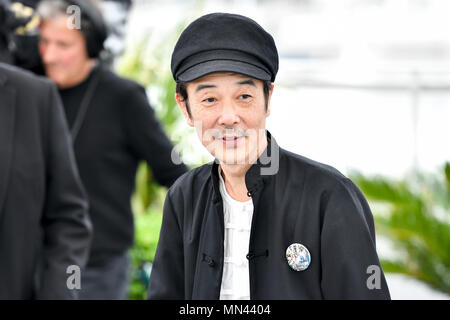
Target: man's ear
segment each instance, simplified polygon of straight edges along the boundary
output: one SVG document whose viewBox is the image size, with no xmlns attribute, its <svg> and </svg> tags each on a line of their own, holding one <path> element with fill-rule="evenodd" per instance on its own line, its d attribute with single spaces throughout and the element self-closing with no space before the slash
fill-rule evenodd
<svg viewBox="0 0 450 320">
<path fill-rule="evenodd" d="M 194 126 L 193 120 L 192 119 L 188 111 L 187 107 L 187 103 L 186 101 L 180 94 L 176 93 L 175 95 L 175 99 L 178 105 L 181 109 L 184 116 L 188 125 L 192 127 Z"/>
<path fill-rule="evenodd" d="M 274 85 L 272 82 L 269 92 L 267 104 L 266 116 L 267 118 L 270 114 L 270 105 L 272 94 L 274 89 Z"/>
</svg>

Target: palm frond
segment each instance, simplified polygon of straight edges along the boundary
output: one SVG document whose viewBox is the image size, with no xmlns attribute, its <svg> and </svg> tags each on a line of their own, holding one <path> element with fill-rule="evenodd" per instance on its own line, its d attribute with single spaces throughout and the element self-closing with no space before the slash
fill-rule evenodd
<svg viewBox="0 0 450 320">
<path fill-rule="evenodd" d="M 387 272 L 395 272 L 407 274 L 418 279 L 443 292 L 450 293 L 450 230 L 448 205 L 450 201 L 449 196 L 450 166 L 447 162 L 444 167 L 444 178 L 427 178 L 423 176 L 396 181 L 383 177 L 378 176 L 371 178 L 366 177 L 358 173 L 351 174 L 351 178 L 359 187 L 368 199 L 372 206 L 376 208 L 378 204 L 383 204 L 388 211 L 387 215 L 375 211 L 374 216 L 377 232 L 387 237 L 399 253 L 403 253 L 402 258 L 395 260 L 381 259 L 383 268 Z M 434 212 L 443 212 L 439 218 Z"/>
</svg>

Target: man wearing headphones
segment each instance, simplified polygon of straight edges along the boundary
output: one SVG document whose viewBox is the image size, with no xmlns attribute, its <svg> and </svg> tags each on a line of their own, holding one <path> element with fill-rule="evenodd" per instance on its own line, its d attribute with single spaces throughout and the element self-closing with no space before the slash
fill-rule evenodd
<svg viewBox="0 0 450 320">
<path fill-rule="evenodd" d="M 93 225 L 94 233 L 90 256 L 86 270 L 81 276 L 80 299 L 126 299 L 128 284 L 129 258 L 128 251 L 133 242 L 134 230 L 130 199 L 133 190 L 137 165 L 140 160 L 145 160 L 150 166 L 157 181 L 168 188 L 182 174 L 188 170 L 184 165 L 176 165 L 171 160 L 172 145 L 163 130 L 148 102 L 144 88 L 131 81 L 118 77 L 96 62 L 107 34 L 100 12 L 92 3 L 86 0 L 55 1 L 43 0 L 38 7 L 38 12 L 42 19 L 39 50 L 47 76 L 57 84 L 62 99 L 73 141 L 75 154 L 82 181 L 86 189 L 90 205 L 90 215 Z M 77 26 L 77 12 L 81 15 Z"/>
</svg>

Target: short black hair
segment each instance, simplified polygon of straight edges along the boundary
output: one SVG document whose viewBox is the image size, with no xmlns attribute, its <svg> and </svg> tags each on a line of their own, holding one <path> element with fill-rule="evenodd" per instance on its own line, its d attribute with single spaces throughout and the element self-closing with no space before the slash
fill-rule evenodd
<svg viewBox="0 0 450 320">
<path fill-rule="evenodd" d="M 187 111 L 190 118 L 192 118 L 192 115 L 190 110 L 187 92 L 187 82 L 177 82 L 176 85 L 176 93 L 180 95 L 183 99 L 183 100 L 186 104 Z M 265 109 L 267 112 L 268 106 L 268 104 L 269 94 L 272 87 L 272 82 L 269 80 L 266 81 L 262 80 L 263 84 L 263 90 L 265 101 Z"/>
</svg>

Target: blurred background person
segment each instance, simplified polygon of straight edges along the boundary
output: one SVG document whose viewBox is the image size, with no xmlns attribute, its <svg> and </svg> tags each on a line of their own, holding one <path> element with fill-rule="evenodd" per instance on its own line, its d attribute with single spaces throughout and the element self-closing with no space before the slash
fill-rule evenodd
<svg viewBox="0 0 450 320">
<path fill-rule="evenodd" d="M 81 177 L 87 192 L 90 203 L 90 214 L 93 224 L 94 234 L 91 252 L 86 271 L 83 275 L 80 299 L 126 299 L 129 280 L 130 260 L 128 250 L 133 245 L 134 229 L 130 198 L 133 191 L 137 166 L 140 160 L 145 160 L 152 169 L 156 182 L 168 187 L 187 170 L 185 164 L 174 164 L 171 158 L 172 145 L 162 128 L 148 102 L 144 88 L 134 82 L 119 77 L 97 62 L 107 35 L 107 29 L 100 12 L 92 1 L 55 1 L 43 0 L 38 6 L 37 11 L 41 18 L 39 50 L 46 74 L 51 79 L 57 84 L 63 103 L 74 145 L 75 154 Z M 77 5 L 81 11 L 80 29 L 67 27 L 67 22 L 70 17 L 66 12 L 69 5 Z"/>
<path fill-rule="evenodd" d="M 4 40 L 0 45 L 0 97 L 0 278 L 0 299 L 70 299 L 77 298 L 78 291 L 68 286 L 68 268 L 74 265 L 82 272 L 87 261 L 92 229 L 88 214 L 88 204 L 77 170 L 68 129 L 66 124 L 60 99 L 54 84 L 47 80 L 2 62 L 10 59 Z M 8 2 L 0 0 L 0 39 L 7 39 L 14 28 L 20 24 L 8 10 Z"/>
<path fill-rule="evenodd" d="M 8 6 L 16 16 L 15 20 L 20 22 L 8 36 L 8 46 L 4 46 L 4 49 L 9 51 L 9 58 L 6 62 L 34 72 L 35 73 L 41 75 L 45 74 L 38 50 L 39 34 L 38 28 L 40 23 L 40 19 L 36 12 L 36 8 L 40 0 L 12 0 L 8 2 Z M 104 14 L 105 23 L 109 31 L 101 55 L 101 59 L 104 66 L 113 69 L 116 61 L 124 51 L 125 45 L 124 41 L 129 12 L 132 4 L 132 0 L 97 0 L 96 3 L 101 7 Z M 7 39 L 3 39 L 4 44 Z"/>
</svg>

